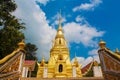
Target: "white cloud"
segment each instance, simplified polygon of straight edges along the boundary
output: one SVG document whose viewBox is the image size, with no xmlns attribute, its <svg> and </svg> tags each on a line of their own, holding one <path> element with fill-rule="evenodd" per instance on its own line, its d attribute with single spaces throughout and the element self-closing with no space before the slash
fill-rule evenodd
<svg viewBox="0 0 120 80">
<path fill-rule="evenodd" d="M 79 14 L 76 18 L 76 21 L 79 22 L 83 21 L 83 19 Z"/>
<path fill-rule="evenodd" d="M 102 0 L 90 0 L 90 3 L 83 3 L 78 6 L 74 7 L 73 9 L 74 13 L 75 11 L 84 10 L 94 10 L 94 8 L 100 4 L 101 2 L 102 4 Z"/>
<path fill-rule="evenodd" d="M 78 15 L 75 19 L 77 21 L 75 22 L 79 22 L 82 26 L 84 24 L 89 25 L 89 24 L 83 16 Z"/>
<path fill-rule="evenodd" d="M 98 54 L 98 49 L 93 49 L 87 53 L 89 54 L 87 55 L 93 56 L 94 60 L 96 60 L 99 64 L 100 62 Z"/>
<path fill-rule="evenodd" d="M 96 60 L 99 64 L 100 62 L 100 60 L 98 55 L 95 55 L 93 56 L 94 60 Z"/>
<path fill-rule="evenodd" d="M 94 49 L 90 51 L 87 53 L 90 55 L 97 55 L 98 53 L 97 54 L 98 49 Z"/>
<path fill-rule="evenodd" d="M 46 3 L 50 1 L 48 0 L 35 0 L 37 1 L 44 5 L 48 4 Z"/>
<path fill-rule="evenodd" d="M 52 45 L 52 40 L 54 39 L 56 32 L 56 30 L 52 28 L 52 27 L 48 25 L 48 21 L 46 20 L 46 16 L 44 12 L 43 12 L 41 8 L 38 7 L 38 5 L 36 5 L 35 0 L 28 0 L 30 1 L 24 0 L 15 0 L 17 4 L 18 7 L 15 13 L 13 14 L 24 21 L 22 22 L 25 22 L 26 26 L 26 30 L 24 32 L 27 40 L 25 41 L 30 42 L 32 42 L 30 43 L 36 44 L 39 49 L 38 48 L 37 57 L 40 59 L 43 55 L 48 61 L 49 57 L 50 53 L 49 54 L 50 50 L 50 49 Z M 103 31 L 99 31 L 92 27 L 88 24 L 81 24 L 73 22 L 70 23 L 68 23 L 63 26 L 64 31 L 65 35 L 66 38 L 68 42 L 82 43 L 83 44 L 86 46 L 96 46 L 97 42 L 93 40 L 93 38 L 100 37 L 105 33 Z M 58 24 L 57 17 L 56 19 L 57 15 L 57 13 L 53 18 L 55 24 Z M 66 18 L 63 17 L 63 22 L 66 22 Z"/>
<path fill-rule="evenodd" d="M 90 25 L 85 24 L 81 24 L 73 22 L 65 24 L 63 28 L 64 30 L 65 36 L 68 42 L 82 43 L 84 46 L 96 47 L 97 45 L 97 41 L 93 40 L 95 38 L 103 36 L 104 32 L 103 31 L 99 31 L 95 28 L 90 26 Z"/>
<path fill-rule="evenodd" d="M 14 15 L 23 20 L 24 23 L 25 21 L 26 30 L 24 32 L 27 40 L 25 41 L 30 42 L 37 45 L 38 49 L 39 47 L 37 54 L 38 52 L 37 56 L 39 59 L 43 56 L 45 56 L 45 57 L 48 61 L 49 55 L 49 51 L 51 47 L 52 39 L 54 39 L 55 33 L 56 35 L 56 30 L 52 28 L 52 27 L 48 25 L 48 21 L 46 20 L 46 16 L 45 14 L 36 4 L 34 0 L 28 0 L 30 1 L 24 0 L 15 0 L 17 4 L 18 7 L 14 14 Z"/>
<path fill-rule="evenodd" d="M 80 65 L 84 60 L 86 59 L 83 57 L 76 57 Z M 70 61 L 73 63 L 74 63 L 74 59 L 76 58 L 74 58 Z"/>
</svg>

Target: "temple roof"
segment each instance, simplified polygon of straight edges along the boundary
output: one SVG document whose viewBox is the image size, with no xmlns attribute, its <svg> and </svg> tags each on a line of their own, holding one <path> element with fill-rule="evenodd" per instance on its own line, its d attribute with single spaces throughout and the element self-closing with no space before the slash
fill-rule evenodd
<svg viewBox="0 0 120 80">
<path fill-rule="evenodd" d="M 31 60 L 25 60 L 24 63 L 24 67 L 28 67 L 29 69 L 29 71 L 34 71 L 35 66 L 36 62 L 37 61 Z"/>
<path fill-rule="evenodd" d="M 81 69 L 82 74 L 85 75 L 91 70 L 93 65 L 93 61 L 91 62 Z"/>
<path fill-rule="evenodd" d="M 109 49 L 108 49 L 105 45 L 103 49 L 100 44 L 102 44 L 106 45 L 106 44 L 102 39 L 99 43 L 100 49 L 98 51 L 104 50 L 105 51 L 113 58 L 114 58 L 120 61 L 120 53 L 118 49 L 117 47 L 115 52 L 114 52 Z"/>
<path fill-rule="evenodd" d="M 24 65 L 31 65 L 35 64 L 35 61 L 31 60 L 25 60 L 24 63 Z"/>
<path fill-rule="evenodd" d="M 113 58 L 114 58 L 120 61 L 120 52 L 119 54 L 110 50 L 111 49 L 105 48 L 104 50 Z"/>
<path fill-rule="evenodd" d="M 14 51 L 10 54 L 6 56 L 0 60 L 0 64 L 6 63 L 5 62 L 16 54 L 18 53 L 16 52 L 20 51 L 18 49 Z"/>
</svg>

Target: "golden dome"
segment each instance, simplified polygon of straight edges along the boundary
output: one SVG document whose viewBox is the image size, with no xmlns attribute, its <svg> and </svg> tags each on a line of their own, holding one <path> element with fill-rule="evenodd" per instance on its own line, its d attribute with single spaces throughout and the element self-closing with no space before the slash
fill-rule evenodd
<svg viewBox="0 0 120 80">
<path fill-rule="evenodd" d="M 101 39 L 99 43 L 100 48 L 103 49 L 105 48 L 106 44 L 106 42 L 105 42 Z"/>
<path fill-rule="evenodd" d="M 104 44 L 106 44 L 106 42 L 101 39 L 99 43 L 99 45 Z"/>
</svg>

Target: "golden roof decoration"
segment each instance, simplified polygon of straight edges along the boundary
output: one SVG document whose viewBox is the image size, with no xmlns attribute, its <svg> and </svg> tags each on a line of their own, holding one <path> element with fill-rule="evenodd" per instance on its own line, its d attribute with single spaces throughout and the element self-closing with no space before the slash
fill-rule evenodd
<svg viewBox="0 0 120 80">
<path fill-rule="evenodd" d="M 120 55 L 116 54 L 110 50 L 106 48 L 105 49 L 105 50 L 117 58 L 120 59 Z"/>
<path fill-rule="evenodd" d="M 18 54 L 16 53 L 20 50 L 18 49 L 14 51 L 10 54 L 1 59 L 0 60 L 0 64 L 2 64 L 8 60 L 9 59 L 16 54 Z"/>
<path fill-rule="evenodd" d="M 76 56 L 76 52 L 75 55 L 75 62 L 78 61 Z"/>
<path fill-rule="evenodd" d="M 77 57 L 76 56 L 76 52 L 75 54 L 74 63 L 76 66 L 77 68 L 79 66 Z"/>
<path fill-rule="evenodd" d="M 2 59 L 0 60 L 0 64 L 4 63 L 5 62 L 10 58 L 16 54 L 17 54 L 17 52 L 21 51 L 19 50 L 24 50 L 25 44 L 23 39 L 22 41 L 18 43 L 19 48 L 15 50 L 10 54 L 6 56 Z"/>
<path fill-rule="evenodd" d="M 41 60 L 40 66 L 45 66 L 45 59 L 46 58 L 42 57 L 42 62 Z"/>
<path fill-rule="evenodd" d="M 22 41 L 18 43 L 19 49 L 22 49 L 23 50 L 25 46 L 25 43 L 23 39 Z"/>
<path fill-rule="evenodd" d="M 119 49 L 117 47 L 115 53 L 119 53 Z"/>
<path fill-rule="evenodd" d="M 106 44 L 106 42 L 101 39 L 99 43 L 99 45 L 104 44 Z"/>
<path fill-rule="evenodd" d="M 104 49 L 106 46 L 106 42 L 101 39 L 99 43 L 100 49 Z"/>
<path fill-rule="evenodd" d="M 94 66 L 98 66 L 98 63 L 95 59 L 94 62 Z"/>
</svg>

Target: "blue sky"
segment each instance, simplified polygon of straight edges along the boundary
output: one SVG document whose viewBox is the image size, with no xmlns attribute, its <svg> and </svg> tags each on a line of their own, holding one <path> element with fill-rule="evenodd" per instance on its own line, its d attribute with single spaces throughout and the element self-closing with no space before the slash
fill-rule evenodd
<svg viewBox="0 0 120 80">
<path fill-rule="evenodd" d="M 80 63 L 82 62 L 86 62 L 92 59 L 91 57 L 95 57 L 94 58 L 99 61 L 99 59 L 97 53 L 98 48 L 99 50 L 98 42 L 102 39 L 107 42 L 107 47 L 108 47 L 113 51 L 114 51 L 116 47 L 120 48 L 120 42 L 119 44 L 120 39 L 119 34 L 120 34 L 119 29 L 120 31 L 120 8 L 119 1 L 109 0 L 28 0 L 15 0 L 18 6 L 17 10 L 13 14 L 17 17 L 23 20 L 26 24 L 27 28 L 24 32 L 26 37 L 26 42 L 30 42 L 36 44 L 39 49 L 38 48 L 37 55 L 38 59 L 40 60 L 43 55 L 48 61 L 49 57 L 49 52 L 51 48 L 52 44 L 52 39 L 53 41 L 56 33 L 56 29 L 58 28 L 58 14 L 61 9 L 62 19 L 63 23 L 62 24 L 65 37 L 68 43 L 68 46 L 70 50 L 70 57 L 73 62 L 74 54 L 76 53 Z"/>
</svg>

